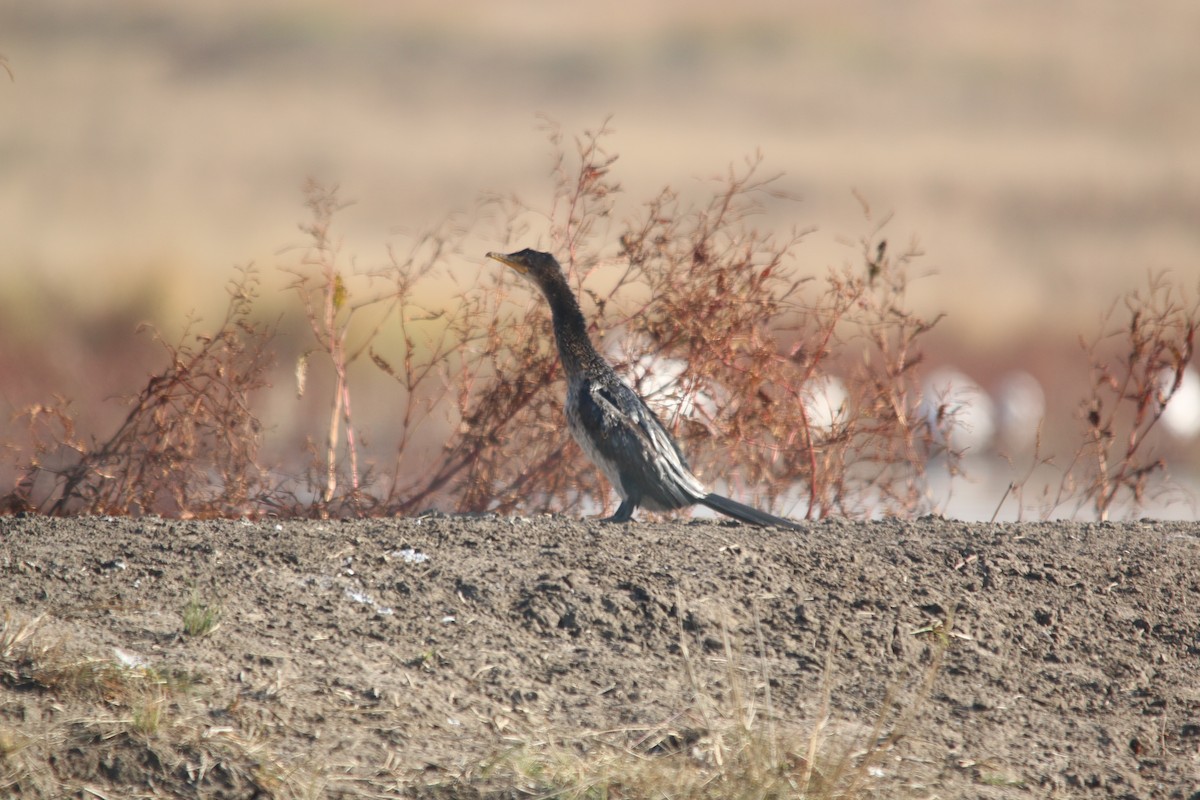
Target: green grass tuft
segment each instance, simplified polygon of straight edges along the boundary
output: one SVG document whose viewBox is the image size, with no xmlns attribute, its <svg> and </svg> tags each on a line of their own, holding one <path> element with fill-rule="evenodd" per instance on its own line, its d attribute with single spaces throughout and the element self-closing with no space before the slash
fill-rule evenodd
<svg viewBox="0 0 1200 800">
<path fill-rule="evenodd" d="M 202 637 L 212 633 L 220 626 L 221 612 L 220 608 L 202 601 L 197 594 L 193 594 L 185 605 L 182 614 L 183 630 L 186 635 L 193 637 Z"/>
</svg>

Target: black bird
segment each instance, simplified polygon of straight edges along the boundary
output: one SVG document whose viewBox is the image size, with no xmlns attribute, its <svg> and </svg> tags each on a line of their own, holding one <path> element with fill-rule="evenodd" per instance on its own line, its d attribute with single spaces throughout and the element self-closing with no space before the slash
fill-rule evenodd
<svg viewBox="0 0 1200 800">
<path fill-rule="evenodd" d="M 585 320 L 558 261 L 550 254 L 529 249 L 510 254 L 488 253 L 488 257 L 500 261 L 536 284 L 549 302 L 558 350 L 568 383 L 565 409 L 569 430 L 591 461 L 598 466 L 621 495 L 622 501 L 616 512 L 606 521 L 627 522 L 639 506 L 655 511 L 675 510 L 698 503 L 737 520 L 754 525 L 799 529 L 795 523 L 709 492 L 690 469 L 679 448 L 659 419 L 595 349 L 587 333 Z"/>
</svg>

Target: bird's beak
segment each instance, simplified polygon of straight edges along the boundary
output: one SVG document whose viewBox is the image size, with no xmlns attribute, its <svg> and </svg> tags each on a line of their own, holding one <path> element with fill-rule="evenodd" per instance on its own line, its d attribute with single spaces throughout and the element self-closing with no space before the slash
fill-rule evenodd
<svg viewBox="0 0 1200 800">
<path fill-rule="evenodd" d="M 523 275 L 527 273 L 528 269 L 527 265 L 512 256 L 496 252 L 488 252 L 487 257 L 498 261 L 508 266 L 518 273 Z"/>
</svg>

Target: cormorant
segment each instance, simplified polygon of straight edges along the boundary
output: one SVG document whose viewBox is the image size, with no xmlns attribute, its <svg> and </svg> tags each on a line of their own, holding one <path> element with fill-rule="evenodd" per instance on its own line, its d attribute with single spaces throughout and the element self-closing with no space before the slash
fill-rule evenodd
<svg viewBox="0 0 1200 800">
<path fill-rule="evenodd" d="M 651 410 L 595 349 L 587 333 L 585 320 L 558 261 L 549 253 L 526 249 L 510 254 L 488 252 L 488 257 L 503 263 L 536 284 L 550 304 L 557 347 L 567 380 L 565 411 L 570 432 L 593 463 L 598 466 L 623 498 L 616 512 L 605 521 L 628 522 L 638 506 L 655 511 L 673 510 L 699 503 L 722 514 L 752 525 L 799 529 L 795 523 L 710 492 L 692 472 L 674 439 Z"/>
</svg>

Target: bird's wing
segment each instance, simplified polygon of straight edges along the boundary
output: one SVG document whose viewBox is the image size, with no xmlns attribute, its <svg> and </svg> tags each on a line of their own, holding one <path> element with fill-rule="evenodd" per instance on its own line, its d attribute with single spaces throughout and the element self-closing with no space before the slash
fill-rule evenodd
<svg viewBox="0 0 1200 800">
<path fill-rule="evenodd" d="M 704 487 L 693 474 L 671 436 L 655 415 L 629 387 L 617 380 L 611 382 L 589 381 L 579 396 L 580 421 L 589 434 L 597 455 L 617 467 L 628 493 L 639 495 L 664 508 L 676 508 L 693 503 L 706 494 Z M 636 482 L 638 492 L 631 492 L 629 482 Z"/>
</svg>

